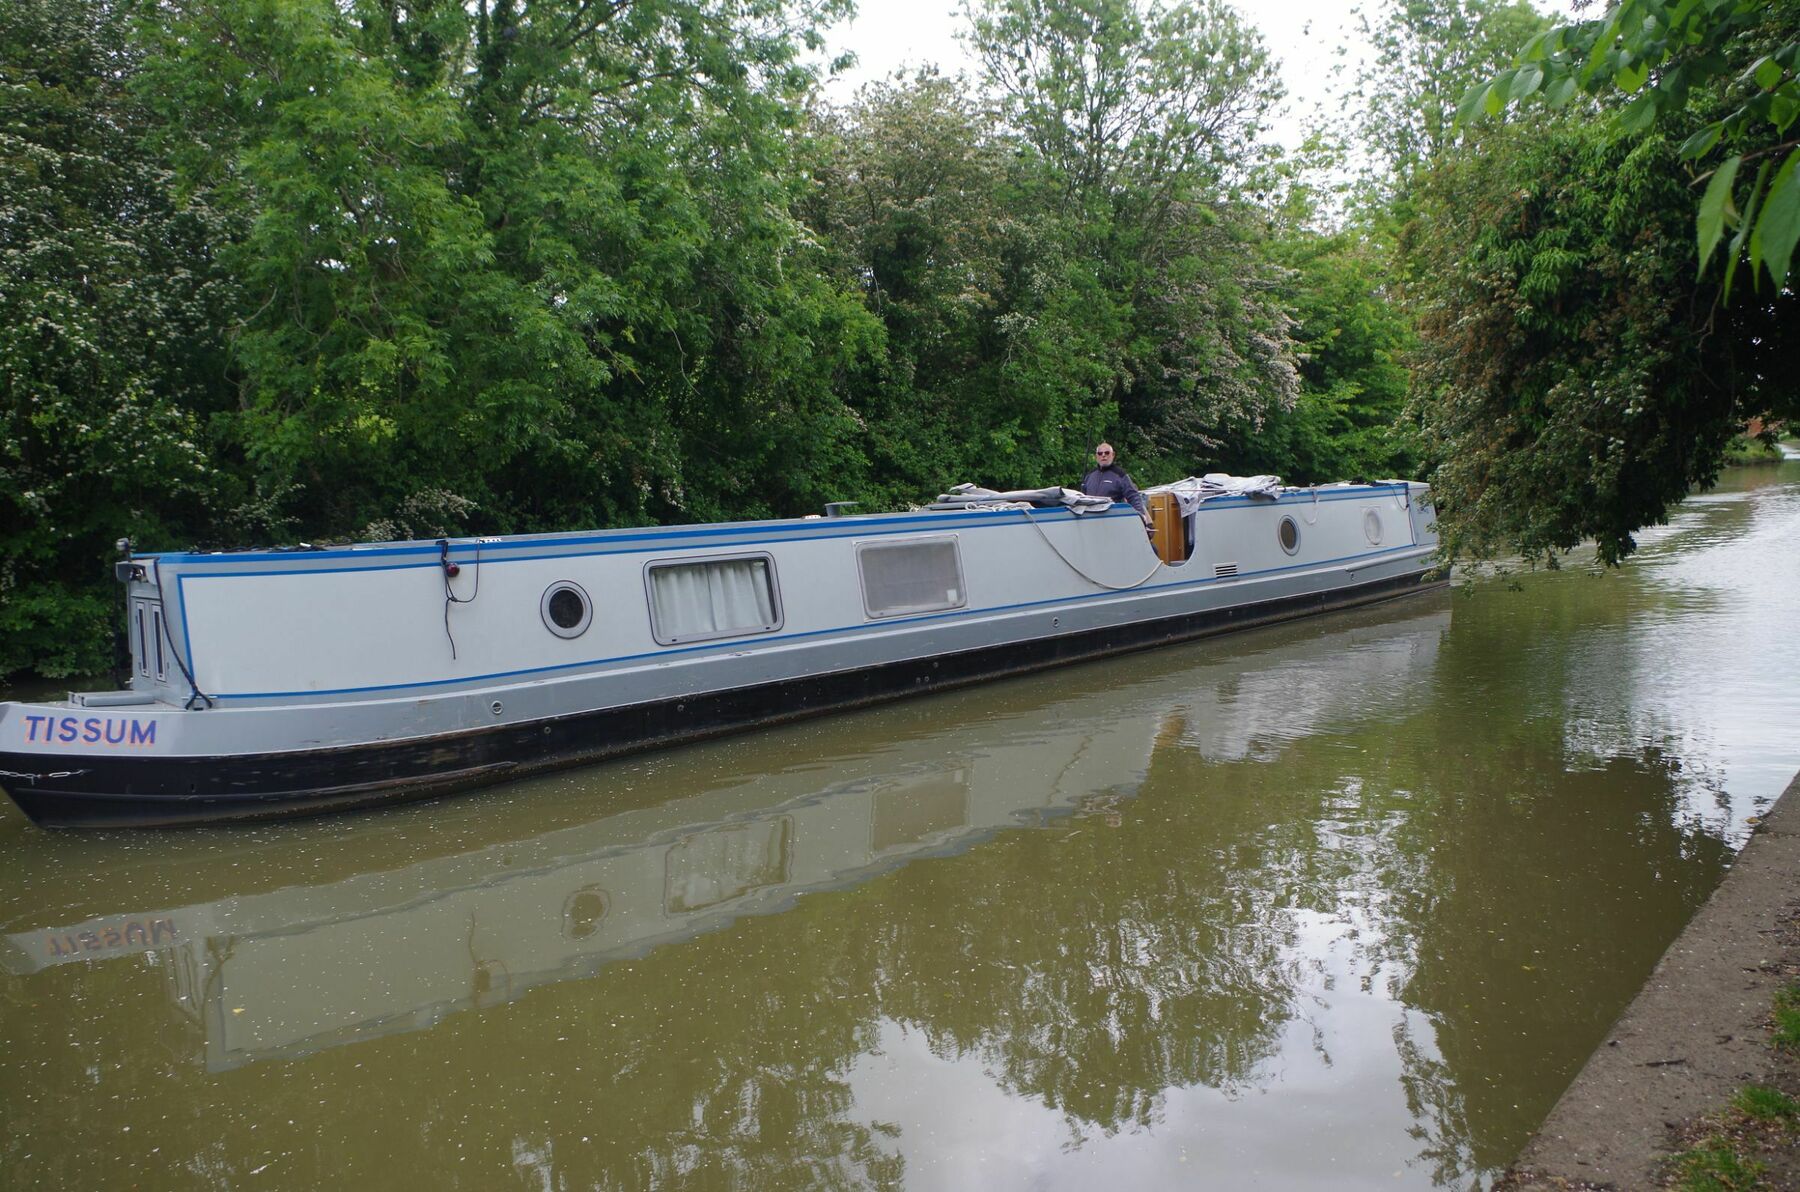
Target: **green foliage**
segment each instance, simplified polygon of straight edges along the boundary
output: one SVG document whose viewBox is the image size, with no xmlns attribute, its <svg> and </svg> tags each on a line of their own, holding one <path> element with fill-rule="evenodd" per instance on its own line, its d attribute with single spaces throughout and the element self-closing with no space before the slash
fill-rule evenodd
<svg viewBox="0 0 1800 1192">
<path fill-rule="evenodd" d="M 1111 385 L 1095 397 L 1118 410 L 1121 447 L 1150 474 L 1187 471 L 1218 447 L 1232 423 L 1256 424 L 1293 404 L 1298 388 L 1291 341 L 1292 319 L 1276 297 L 1279 276 L 1260 251 L 1265 232 L 1260 215 L 1236 197 L 1234 187 L 1260 175 L 1255 139 L 1281 90 L 1260 38 L 1232 9 L 1209 0 L 1166 7 L 1134 0 L 984 0 L 969 5 L 970 41 L 1009 127 L 1016 128 L 1044 175 L 1028 196 L 1047 205 L 1037 222 L 1052 234 L 1065 283 L 1107 297 L 1082 308 L 1107 333 L 1105 363 L 1112 371 Z"/>
<path fill-rule="evenodd" d="M 205 202 L 182 196 L 144 141 L 144 115 L 120 82 L 135 66 L 119 8 L 101 1 L 19 0 L 0 24 L 0 560 L 0 674 L 29 667 L 51 676 L 106 669 L 116 611 L 108 563 L 116 537 L 162 542 L 192 532 L 230 489 L 209 451 L 206 422 L 224 403 L 215 381 L 224 364 L 221 328 L 238 292 L 215 261 L 214 247 L 233 233 L 234 221 Z"/>
<path fill-rule="evenodd" d="M 1748 417 L 1792 407 L 1784 360 L 1800 311 L 1792 297 L 1715 312 L 1712 289 L 1694 282 L 1695 249 L 1687 230 L 1690 206 L 1674 145 L 1619 135 L 1606 126 L 1569 121 L 1545 127 L 1494 132 L 1484 142 L 1482 155 L 1446 163 L 1431 179 L 1405 243 L 1421 335 L 1414 407 L 1425 434 L 1442 526 L 1453 549 L 1480 555 L 1510 549 L 1541 556 L 1591 538 L 1609 563 L 1634 550 L 1633 530 L 1656 521 L 1693 486 L 1711 483 L 1726 445 Z"/>
<path fill-rule="evenodd" d="M 970 27 L 967 39 L 986 77 L 1003 98 L 1003 114 L 1049 165 L 1072 197 L 1090 202 L 1125 187 L 1138 200 L 1162 205 L 1180 198 L 1198 180 L 1230 179 L 1257 161 L 1244 150 L 1255 142 L 1282 90 L 1262 39 L 1234 9 L 1216 0 L 1185 0 L 1167 7 L 1158 0 L 964 0 Z"/>
<path fill-rule="evenodd" d="M 1365 9 L 1358 12 L 1362 32 L 1374 49 L 1370 64 L 1360 79 L 1357 96 L 1364 102 L 1356 121 L 1359 138 L 1375 165 L 1367 180 L 1370 197 L 1380 203 L 1404 198 L 1417 174 L 1458 144 L 1457 98 L 1504 67 L 1548 22 L 1524 0 L 1400 0 L 1385 5 L 1373 19 Z"/>
<path fill-rule="evenodd" d="M 1679 153 L 1684 160 L 1716 163 L 1695 215 L 1701 271 L 1714 259 L 1727 229 L 1736 233 L 1725 249 L 1723 292 L 1728 298 L 1739 259 L 1748 260 L 1754 279 L 1766 275 L 1777 293 L 1787 284 L 1795 245 L 1800 242 L 1800 149 L 1791 135 L 1800 116 L 1800 30 L 1793 5 L 1762 0 L 1615 0 L 1600 17 L 1548 29 L 1525 48 L 1516 65 L 1469 89 L 1458 112 L 1465 119 L 1496 114 L 1513 102 L 1537 96 L 1558 107 L 1581 91 L 1607 104 L 1619 129 L 1635 135 L 1661 123 L 1683 138 Z M 1695 129 L 1691 105 L 1696 98 L 1709 108 Z M 1743 173 L 1743 165 L 1758 162 L 1754 175 Z"/>
<path fill-rule="evenodd" d="M 794 511 L 838 491 L 822 474 L 857 469 L 850 416 L 832 387 L 870 346 L 872 331 L 850 297 L 822 286 L 791 208 L 796 163 L 790 128 L 809 76 L 794 66 L 798 38 L 834 7 L 771 5 L 717 11 L 681 0 L 616 8 L 581 5 L 388 8 L 307 0 L 189 0 L 142 31 L 160 50 L 146 78 L 170 128 L 194 129 L 188 184 L 231 196 L 256 212 L 230 256 L 254 303 L 233 329 L 244 398 L 229 430 L 270 487 L 293 495 L 292 515 L 315 534 L 349 534 L 427 491 L 449 494 L 479 527 L 509 528 Z"/>
<path fill-rule="evenodd" d="M 1779 464 L 1785 459 L 1777 447 L 1760 439 L 1747 435 L 1738 435 L 1726 446 L 1723 459 L 1728 465 Z"/>
<path fill-rule="evenodd" d="M 820 114 L 820 135 L 829 147 L 807 215 L 834 248 L 831 271 L 860 294 L 868 311 L 881 321 L 885 350 L 877 378 L 854 394 L 872 462 L 866 496 L 874 504 L 904 503 L 971 476 L 1004 486 L 1043 483 L 1038 477 L 1065 468 L 1088 435 L 1101 433 L 1108 419 L 1096 400 L 1112 379 L 1090 329 L 1055 316 L 1068 280 L 1054 236 L 1021 213 L 1032 179 L 960 83 L 927 72 L 912 80 L 872 85 L 845 111 Z M 1065 353 L 1073 359 L 1045 360 L 1046 353 Z M 1048 317 L 1053 334 L 1041 334 Z"/>
<path fill-rule="evenodd" d="M 1075 481 L 1096 439 L 1113 438 L 1142 482 L 1225 465 L 1320 479 L 1411 470 L 1414 449 L 1393 431 L 1407 331 L 1389 296 L 1384 249 L 1272 222 L 1259 197 L 1279 183 L 1301 204 L 1306 190 L 1260 138 L 1281 87 L 1260 36 L 1219 0 L 974 0 L 967 14 L 988 93 L 929 74 L 871 88 L 841 112 L 819 108 L 805 58 L 848 0 L 414 0 L 18 0 L 0 30 L 0 672 L 102 670 L 114 653 L 110 545 L 125 534 L 152 550 L 801 514 L 833 499 L 892 509 L 966 478 L 1009 487 Z"/>
<path fill-rule="evenodd" d="M 1404 361 L 1414 342 L 1410 322 L 1386 291 L 1392 264 L 1380 243 L 1348 231 L 1329 235 L 1296 232 L 1276 242 L 1271 254 L 1290 271 L 1283 288 L 1296 321 L 1295 338 L 1301 350 L 1300 393 L 1294 409 L 1272 414 L 1261 428 L 1241 434 L 1224 453 L 1232 469 L 1243 472 L 1274 472 L 1297 484 L 1352 478 L 1411 477 L 1418 469 L 1417 447 L 1403 418 L 1409 377 Z"/>
</svg>

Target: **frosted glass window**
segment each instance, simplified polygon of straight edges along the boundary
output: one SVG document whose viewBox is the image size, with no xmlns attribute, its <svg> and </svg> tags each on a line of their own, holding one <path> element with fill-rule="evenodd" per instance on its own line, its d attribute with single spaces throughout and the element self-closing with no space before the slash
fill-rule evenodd
<svg viewBox="0 0 1800 1192">
<path fill-rule="evenodd" d="M 650 566 L 647 575 L 654 636 L 659 643 L 670 644 L 768 631 L 779 626 L 781 620 L 771 565 L 767 555 Z"/>
<path fill-rule="evenodd" d="M 857 551 L 867 614 L 871 617 L 893 616 L 962 607 L 966 602 L 956 541 L 949 537 L 884 544 L 865 544 Z"/>
</svg>

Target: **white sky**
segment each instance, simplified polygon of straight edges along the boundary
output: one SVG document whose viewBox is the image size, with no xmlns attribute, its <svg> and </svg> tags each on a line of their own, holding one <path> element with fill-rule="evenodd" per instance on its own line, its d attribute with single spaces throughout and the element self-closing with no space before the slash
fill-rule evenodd
<svg viewBox="0 0 1800 1192">
<path fill-rule="evenodd" d="M 1342 92 L 1353 84 L 1357 65 L 1366 46 L 1357 33 L 1353 4 L 1342 0 L 1235 0 L 1234 6 L 1261 30 L 1266 45 L 1280 62 L 1287 93 L 1286 109 L 1275 121 L 1275 137 L 1288 147 L 1296 144 L 1316 113 L 1338 114 Z M 835 102 L 847 101 L 858 86 L 902 68 L 934 63 L 948 75 L 974 67 L 955 35 L 961 24 L 958 0 L 859 0 L 859 15 L 829 37 L 832 52 L 853 51 L 860 59 L 857 68 L 827 84 L 826 92 Z M 1539 9 L 1568 14 L 1571 0 L 1536 0 Z M 1368 0 L 1371 10 L 1381 8 L 1383 0 Z M 1341 62 L 1345 70 L 1333 73 Z"/>
</svg>

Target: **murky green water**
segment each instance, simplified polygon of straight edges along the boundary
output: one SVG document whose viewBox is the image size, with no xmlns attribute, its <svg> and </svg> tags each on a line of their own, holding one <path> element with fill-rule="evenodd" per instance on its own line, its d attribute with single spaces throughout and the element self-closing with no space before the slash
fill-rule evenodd
<svg viewBox="0 0 1800 1192">
<path fill-rule="evenodd" d="M 1069 1188 L 1469 1186 L 1507 1164 L 1729 863 L 1748 823 L 1800 766 L 1800 464 L 1733 475 L 1725 492 L 1690 502 L 1624 572 L 1469 581 L 1464 590 L 766 732 L 400 811 L 245 830 L 82 835 L 36 831 L 9 807 L 0 826 L 0 1183 L 65 1188 Z"/>
</svg>

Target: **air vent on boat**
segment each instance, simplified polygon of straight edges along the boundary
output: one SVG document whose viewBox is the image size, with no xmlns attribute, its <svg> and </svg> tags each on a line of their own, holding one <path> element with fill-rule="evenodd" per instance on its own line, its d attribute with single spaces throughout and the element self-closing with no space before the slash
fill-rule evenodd
<svg viewBox="0 0 1800 1192">
<path fill-rule="evenodd" d="M 1229 563 L 1223 563 L 1215 565 L 1215 578 L 1235 578 L 1238 574 L 1238 565 L 1234 562 Z"/>
</svg>

